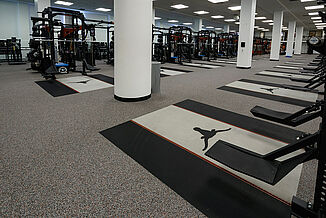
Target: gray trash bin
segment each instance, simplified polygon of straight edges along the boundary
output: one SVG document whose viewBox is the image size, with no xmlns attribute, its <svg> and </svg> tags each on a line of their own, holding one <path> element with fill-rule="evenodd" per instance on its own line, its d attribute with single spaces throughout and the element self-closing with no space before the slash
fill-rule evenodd
<svg viewBox="0 0 326 218">
<path fill-rule="evenodd" d="M 161 63 L 159 62 L 152 62 L 152 75 L 151 80 L 152 84 L 151 85 L 152 89 L 152 93 L 160 93 L 160 79 Z"/>
</svg>

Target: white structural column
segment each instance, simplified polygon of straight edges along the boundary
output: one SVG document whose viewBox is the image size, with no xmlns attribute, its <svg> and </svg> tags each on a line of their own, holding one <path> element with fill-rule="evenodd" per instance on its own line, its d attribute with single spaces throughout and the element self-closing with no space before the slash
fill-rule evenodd
<svg viewBox="0 0 326 218">
<path fill-rule="evenodd" d="M 203 22 L 202 19 L 196 19 L 193 26 L 194 27 L 194 31 L 197 32 L 201 31 L 202 29 Z"/>
<path fill-rule="evenodd" d="M 277 11 L 273 13 L 275 14 L 274 15 L 273 24 L 274 22 L 272 36 L 271 49 L 270 60 L 274 61 L 278 61 L 279 60 L 280 52 L 281 37 L 283 20 L 283 11 Z"/>
<path fill-rule="evenodd" d="M 256 4 L 256 0 L 242 0 L 241 3 L 240 21 L 239 34 L 238 48 L 237 65 L 238 68 L 247 68 L 247 69 L 251 68 L 252 56 L 253 40 L 254 32 L 255 16 Z"/>
<path fill-rule="evenodd" d="M 34 0 L 35 6 L 35 10 L 36 8 L 37 12 L 41 12 L 46 8 L 51 6 L 51 0 Z M 42 14 L 39 13 L 38 16 L 41 17 L 42 17 Z"/>
<path fill-rule="evenodd" d="M 297 26 L 296 29 L 296 34 L 295 43 L 294 54 L 296 55 L 300 55 L 302 50 L 302 46 L 303 34 L 303 28 L 304 30 L 303 26 Z"/>
<path fill-rule="evenodd" d="M 134 101 L 145 100 L 151 96 L 151 73 L 152 27 L 152 12 L 153 14 L 152 0 L 114 0 L 115 24 L 115 51 L 114 49 L 115 63 L 114 73 L 115 81 L 114 92 L 116 100 L 127 101 Z M 129 40 L 131 35 L 134 40 Z"/>
<path fill-rule="evenodd" d="M 224 25 L 223 30 L 224 33 L 229 33 L 230 31 L 230 25 L 226 24 L 228 25 Z"/>
<path fill-rule="evenodd" d="M 286 53 L 286 57 L 292 57 L 293 53 L 293 49 L 294 39 L 295 33 L 296 21 L 290 21 L 288 25 L 288 33 L 287 44 Z"/>
<path fill-rule="evenodd" d="M 153 10 L 152 13 L 152 24 L 155 26 L 156 21 L 155 20 L 156 12 L 154 8 L 151 10 Z"/>
</svg>

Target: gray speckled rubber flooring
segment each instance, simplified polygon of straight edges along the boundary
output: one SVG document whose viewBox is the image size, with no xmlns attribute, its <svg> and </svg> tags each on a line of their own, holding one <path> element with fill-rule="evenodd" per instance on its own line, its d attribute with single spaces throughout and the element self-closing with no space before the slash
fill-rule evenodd
<svg viewBox="0 0 326 218">
<path fill-rule="evenodd" d="M 135 103 L 124 103 L 114 100 L 112 88 L 54 98 L 33 82 L 43 79 L 39 74 L 25 70 L 29 65 L 9 66 L 3 63 L 0 67 L 0 178 L 0 216 L 113 216 L 156 217 L 167 216 L 200 217 L 204 215 L 99 134 L 100 131 L 137 117 L 187 99 L 191 99 L 252 117 L 249 111 L 252 107 L 259 105 L 279 110 L 293 112 L 301 108 L 291 105 L 215 89 L 231 82 L 244 78 L 264 81 L 296 84 L 285 79 L 258 76 L 253 74 L 271 68 L 290 60 L 284 57 L 278 62 L 270 62 L 267 56 L 256 57 L 251 70 L 236 69 L 235 65 L 225 64 L 225 67 L 209 70 L 185 67 L 171 64 L 166 65 L 195 71 L 187 74 L 162 78 L 161 83 L 162 94 L 153 94 L 151 100 Z M 316 170 L 316 161 L 305 163 L 297 196 L 311 201 Z M 308 132 L 316 132 L 320 120 L 316 120 L 296 128 Z M 113 76 L 113 67 L 99 62 L 98 66 L 103 69 L 99 73 Z M 307 62 L 315 56 L 302 56 L 307 57 Z"/>
</svg>

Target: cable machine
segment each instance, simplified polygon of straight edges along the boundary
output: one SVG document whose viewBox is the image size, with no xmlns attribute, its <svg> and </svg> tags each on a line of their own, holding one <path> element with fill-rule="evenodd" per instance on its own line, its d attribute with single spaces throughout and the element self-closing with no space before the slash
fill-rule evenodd
<svg viewBox="0 0 326 218">
<path fill-rule="evenodd" d="M 195 38 L 196 45 L 195 48 L 195 53 L 194 57 L 197 59 L 209 60 L 214 59 L 217 57 L 218 44 L 217 41 L 217 35 L 214 31 L 210 30 L 202 30 L 198 32 Z"/>
<path fill-rule="evenodd" d="M 230 58 L 235 57 L 237 56 L 238 42 L 238 35 L 234 33 L 221 33 L 217 35 L 218 41 L 218 57 L 225 58 Z"/>
<path fill-rule="evenodd" d="M 154 61 L 158 61 L 162 63 L 165 63 L 167 60 L 167 52 L 168 48 L 167 43 L 167 37 L 169 29 L 165 28 L 162 28 L 153 26 L 153 59 Z"/>
<path fill-rule="evenodd" d="M 192 32 L 191 28 L 186 27 L 182 26 L 174 26 L 169 28 L 169 31 L 167 37 L 167 50 L 168 52 L 167 61 L 171 63 L 179 63 L 181 64 L 185 61 L 190 63 L 192 58 L 193 40 Z"/>
<path fill-rule="evenodd" d="M 95 63 L 93 42 L 95 41 L 95 28 L 103 28 L 100 24 L 110 25 L 112 22 L 101 21 L 97 20 L 86 19 L 82 12 L 58 8 L 50 7 L 41 12 L 43 17 L 32 17 L 33 26 L 32 33 L 32 38 L 30 41 L 31 52 L 27 55 L 31 63 L 31 68 L 40 72 L 44 78 L 49 79 L 49 78 L 54 79 L 56 74 L 68 73 L 69 70 L 76 71 L 77 65 L 76 61 L 82 61 L 82 68 L 81 73 L 86 76 L 86 70 L 90 71 L 94 71 L 99 69 L 94 67 Z M 71 17 L 71 23 L 65 24 L 55 18 L 60 15 L 63 16 Z M 88 48 L 87 39 L 88 35 L 91 39 L 89 47 Z"/>
<path fill-rule="evenodd" d="M 22 54 L 21 47 L 22 49 L 21 43 L 21 39 L 17 39 L 16 37 L 11 37 L 10 39 L 2 40 L 0 40 L 0 55 L 4 55 L 5 57 L 0 60 L 2 61 L 6 61 L 10 65 L 26 64 L 27 63 L 22 60 Z"/>
</svg>

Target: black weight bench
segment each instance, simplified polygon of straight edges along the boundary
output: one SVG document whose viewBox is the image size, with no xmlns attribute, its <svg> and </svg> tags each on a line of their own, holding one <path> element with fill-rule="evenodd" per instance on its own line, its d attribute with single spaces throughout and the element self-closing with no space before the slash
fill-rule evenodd
<svg viewBox="0 0 326 218">
<path fill-rule="evenodd" d="M 294 127 L 298 126 L 304 123 L 314 119 L 320 116 L 321 114 L 321 106 L 322 102 L 318 102 L 301 110 L 295 113 L 289 113 L 281 112 L 269 109 L 263 107 L 257 106 L 251 109 L 251 113 L 256 117 L 283 124 Z"/>
<path fill-rule="evenodd" d="M 260 180 L 272 185 L 276 184 L 296 167 L 297 165 L 315 158 L 316 149 L 312 149 L 304 151 L 302 148 L 304 148 L 308 145 L 314 144 L 320 134 L 318 134 L 310 135 L 296 142 L 283 147 L 265 155 L 262 155 L 221 140 L 215 143 L 205 154 L 207 156 L 235 170 Z M 299 149 L 302 149 L 302 153 L 292 157 L 283 161 L 278 161 L 277 159 Z"/>
</svg>

